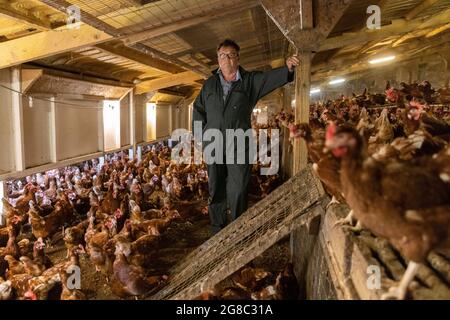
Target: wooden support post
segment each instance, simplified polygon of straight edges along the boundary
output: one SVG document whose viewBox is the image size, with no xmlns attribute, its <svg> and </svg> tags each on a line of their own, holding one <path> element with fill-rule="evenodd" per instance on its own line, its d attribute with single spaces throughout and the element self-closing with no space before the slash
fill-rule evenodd
<svg viewBox="0 0 450 320">
<path fill-rule="evenodd" d="M 282 142 L 282 165 L 281 163 L 282 171 L 282 177 L 286 180 L 292 176 L 292 146 L 289 140 L 289 129 L 283 126 L 281 130 L 282 130 L 283 141 Z M 283 88 L 283 110 L 286 112 L 291 112 L 292 108 L 292 85 L 288 85 Z"/>
<path fill-rule="evenodd" d="M 57 129 L 56 114 L 56 107 L 55 98 L 53 95 L 50 99 L 50 105 L 49 122 L 50 128 L 49 132 L 50 138 L 49 136 L 50 144 L 50 158 L 51 162 L 55 163 L 58 161 L 57 156 L 57 132 L 56 127 Z"/>
<path fill-rule="evenodd" d="M 300 65 L 296 71 L 295 94 L 295 119 L 296 123 L 303 122 L 309 123 L 310 83 L 311 85 L 311 68 L 312 52 L 307 50 L 297 52 L 300 61 Z M 304 140 L 302 139 L 294 141 L 294 152 L 293 175 L 297 174 L 301 170 L 306 167 L 308 154 Z M 304 0 L 300 0 L 300 8 L 301 24 L 302 30 L 313 32 L 314 23 L 313 22 L 313 8 L 312 1 Z M 296 42 L 297 48 L 301 48 L 301 43 Z"/>
<path fill-rule="evenodd" d="M 300 66 L 296 69 L 295 106 L 295 119 L 296 123 L 304 122 L 308 123 L 309 121 L 310 88 L 311 78 L 311 52 L 300 52 L 299 54 Z M 295 140 L 294 145 L 294 156 L 293 173 L 294 175 L 307 166 L 307 152 L 306 145 L 303 139 L 299 140 Z"/>
<path fill-rule="evenodd" d="M 21 71 L 20 67 L 15 67 L 11 69 L 11 89 L 15 91 L 12 92 L 12 110 L 14 137 L 14 147 L 15 145 L 14 155 L 15 171 L 21 171 L 25 169 L 24 142 L 23 111 L 21 91 Z"/>
</svg>

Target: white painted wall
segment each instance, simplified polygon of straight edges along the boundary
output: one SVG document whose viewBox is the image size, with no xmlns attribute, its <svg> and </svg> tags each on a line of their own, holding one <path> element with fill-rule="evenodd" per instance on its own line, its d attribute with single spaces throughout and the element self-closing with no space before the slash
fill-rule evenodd
<svg viewBox="0 0 450 320">
<path fill-rule="evenodd" d="M 51 162 L 50 137 L 51 124 L 50 123 L 51 117 L 50 113 L 51 109 L 51 103 L 48 101 L 35 98 L 32 101 L 32 107 L 30 107 L 30 100 L 26 97 L 22 97 L 23 112 L 24 134 L 25 158 L 25 167 L 28 168 L 46 164 Z M 44 98 L 50 100 L 49 96 Z"/>
<path fill-rule="evenodd" d="M 0 226 L 6 225 L 5 224 L 3 212 L 3 203 L 4 202 L 0 201 Z M 4 196 L 4 182 L 2 181 L 0 181 L 0 198 L 1 200 Z"/>
<path fill-rule="evenodd" d="M 121 134 L 120 129 L 121 129 L 120 108 L 121 104 L 119 100 L 113 101 L 109 101 L 105 100 L 103 103 L 103 119 L 104 141 L 104 147 L 105 151 L 108 151 L 120 148 L 121 144 L 120 143 Z"/>
<path fill-rule="evenodd" d="M 130 95 L 126 95 L 120 102 L 120 126 L 121 146 L 123 146 L 130 145 L 130 140 L 131 142 L 130 135 Z"/>
<path fill-rule="evenodd" d="M 179 128 L 181 128 L 188 129 L 189 127 L 188 122 L 189 124 L 189 110 L 188 106 L 182 106 L 181 108 L 180 106 L 179 117 Z"/>
<path fill-rule="evenodd" d="M 144 141 L 145 134 L 144 130 L 145 116 L 145 104 L 143 100 L 142 96 L 135 95 L 135 139 L 136 143 L 140 143 Z"/>
<path fill-rule="evenodd" d="M 146 137 L 145 141 L 151 141 L 156 139 L 156 126 L 157 106 L 153 103 L 147 103 L 146 106 L 146 122 L 145 129 Z"/>
<path fill-rule="evenodd" d="M 0 154 L 0 172 L 8 172 L 13 171 L 14 165 L 13 158 L 14 154 L 13 141 L 13 136 L 12 115 L 11 108 L 12 104 L 11 97 L 12 99 L 11 91 L 4 88 L 0 86 L 0 100 L 1 104 L 0 111 L 0 145 L 3 151 Z M 11 71 L 9 68 L 0 70 L 0 84 L 9 88 L 11 87 Z"/>
<path fill-rule="evenodd" d="M 101 150 L 98 137 L 101 130 L 102 132 L 101 123 L 102 111 L 101 103 L 94 101 L 66 100 L 65 102 L 83 106 L 74 108 L 58 102 L 56 104 L 56 120 L 57 126 L 56 131 L 57 159 L 61 160 L 94 153 Z"/>
<path fill-rule="evenodd" d="M 170 135 L 170 122 L 171 118 L 170 114 L 171 110 L 169 105 L 158 105 L 156 111 L 156 138 L 159 138 L 164 137 Z"/>
<path fill-rule="evenodd" d="M 179 128 L 179 122 L 180 110 L 177 106 L 173 106 L 172 111 L 172 129 L 174 130 Z"/>
</svg>

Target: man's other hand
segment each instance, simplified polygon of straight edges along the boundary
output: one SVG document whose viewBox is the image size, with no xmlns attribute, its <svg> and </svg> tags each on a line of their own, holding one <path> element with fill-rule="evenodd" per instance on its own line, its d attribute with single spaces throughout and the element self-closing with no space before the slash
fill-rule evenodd
<svg viewBox="0 0 450 320">
<path fill-rule="evenodd" d="M 298 66 L 300 61 L 299 60 L 297 57 L 297 55 L 293 55 L 293 56 L 287 58 L 286 60 L 286 64 L 289 70 L 289 72 L 293 72 L 296 66 Z"/>
</svg>

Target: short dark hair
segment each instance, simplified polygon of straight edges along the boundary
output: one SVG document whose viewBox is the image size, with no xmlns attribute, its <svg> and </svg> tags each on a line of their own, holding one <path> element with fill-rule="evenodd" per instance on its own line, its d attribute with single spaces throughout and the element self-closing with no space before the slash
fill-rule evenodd
<svg viewBox="0 0 450 320">
<path fill-rule="evenodd" d="M 218 45 L 217 50 L 218 51 L 223 47 L 230 47 L 234 48 L 237 52 L 238 54 L 240 50 L 240 46 L 234 41 L 230 39 L 225 39 L 223 42 Z"/>
</svg>

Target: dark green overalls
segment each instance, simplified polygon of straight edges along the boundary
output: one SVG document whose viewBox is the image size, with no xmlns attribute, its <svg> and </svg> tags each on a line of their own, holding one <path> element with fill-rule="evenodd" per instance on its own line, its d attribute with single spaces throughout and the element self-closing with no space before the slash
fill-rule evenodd
<svg viewBox="0 0 450 320">
<path fill-rule="evenodd" d="M 217 129 L 221 131 L 225 140 L 225 129 L 241 129 L 245 131 L 251 128 L 251 114 L 258 100 L 278 88 L 293 80 L 293 73 L 289 73 L 287 66 L 264 72 L 248 72 L 239 66 L 241 79 L 233 83 L 225 102 L 223 98 L 223 89 L 216 69 L 212 76 L 206 80 L 199 95 L 194 102 L 192 129 L 196 120 L 201 122 L 203 132 L 208 129 Z M 209 194 L 209 213 L 213 234 L 226 226 L 227 222 L 226 216 L 227 200 L 230 208 L 233 221 L 248 208 L 248 186 L 250 179 L 250 166 L 248 158 L 244 164 L 219 164 L 208 164 Z M 248 144 L 246 144 L 246 153 L 248 153 Z M 207 144 L 203 144 L 204 149 Z"/>
</svg>

